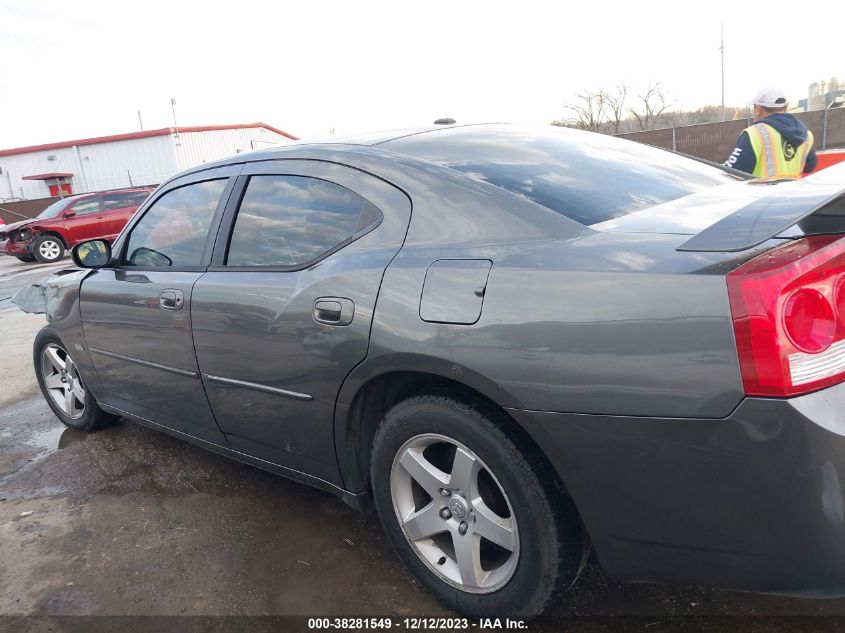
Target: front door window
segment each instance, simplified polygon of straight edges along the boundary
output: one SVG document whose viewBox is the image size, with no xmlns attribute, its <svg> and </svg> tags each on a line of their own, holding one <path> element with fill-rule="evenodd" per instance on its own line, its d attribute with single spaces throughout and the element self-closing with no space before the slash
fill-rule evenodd
<svg viewBox="0 0 845 633">
<path fill-rule="evenodd" d="M 196 183 L 177 188 L 166 193 L 153 203 L 132 230 L 126 252 L 124 265 L 148 268 L 186 267 L 201 265 L 211 223 L 226 185 L 226 178 Z"/>
<path fill-rule="evenodd" d="M 100 205 L 97 198 L 92 198 L 94 199 L 82 200 L 74 204 L 69 210 L 79 216 L 100 212 Z"/>
</svg>

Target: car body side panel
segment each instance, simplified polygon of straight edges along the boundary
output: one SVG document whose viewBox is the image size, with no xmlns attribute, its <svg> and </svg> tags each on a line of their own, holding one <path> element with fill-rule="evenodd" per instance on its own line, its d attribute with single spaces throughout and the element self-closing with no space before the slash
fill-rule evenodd
<svg viewBox="0 0 845 633">
<path fill-rule="evenodd" d="M 194 287 L 192 317 L 195 347 L 203 382 L 217 420 L 233 449 L 340 484 L 333 434 L 333 412 L 339 387 L 349 372 L 367 355 L 371 322 L 384 270 L 404 241 L 411 215 L 411 202 L 402 191 L 359 170 L 323 162 L 292 160 L 262 162 L 246 166 L 242 172 L 246 175 L 281 174 L 318 177 L 351 190 L 381 210 L 379 224 L 334 253 L 300 270 L 274 270 L 270 268 L 213 266 Z M 316 322 L 315 305 L 318 299 L 343 302 L 349 322 L 343 326 Z M 215 257 L 222 265 L 226 249 L 217 247 Z M 218 240 L 225 248 L 228 232 Z"/>
<path fill-rule="evenodd" d="M 514 393 L 525 408 L 533 410 L 635 415 L 721 418 L 729 414 L 744 397 L 724 276 L 663 271 L 650 257 L 650 251 L 667 247 L 662 239 L 612 243 L 597 239 L 596 249 L 619 261 L 620 270 L 595 270 L 584 263 L 598 259 L 587 238 L 574 247 L 538 247 L 523 255 L 501 259 L 494 264 L 488 283 L 482 316 L 474 335 L 460 337 L 460 354 L 452 356 L 464 364 L 482 369 L 498 383 Z"/>
<path fill-rule="evenodd" d="M 376 311 L 370 353 L 364 365 L 400 355 L 449 361 L 459 372 L 484 376 L 495 389 L 487 395 L 502 406 L 534 410 L 611 414 L 722 418 L 730 413 L 743 397 L 724 276 L 686 269 L 709 266 L 711 261 L 686 252 L 660 261 L 648 253 L 668 250 L 681 239 L 677 236 L 613 236 L 603 234 L 578 240 L 523 244 L 520 252 L 513 252 L 508 244 L 476 246 L 462 251 L 405 246 L 387 271 Z M 493 260 L 479 321 L 469 326 L 421 321 L 416 304 L 429 263 L 447 256 Z M 350 404 L 354 386 L 341 393 L 341 404 Z M 599 258 L 616 261 L 617 271 L 608 270 L 613 261 L 598 262 Z"/>
<path fill-rule="evenodd" d="M 80 298 L 84 334 L 100 384 L 100 401 L 208 441 L 225 445 L 225 440 L 215 421 L 199 376 L 191 331 L 190 305 L 193 287 L 202 272 L 141 271 L 102 269 L 93 272 L 83 283 Z M 184 307 L 179 310 L 162 310 L 160 296 L 163 289 L 177 290 L 184 295 Z"/>
<path fill-rule="evenodd" d="M 92 272 L 84 281 L 79 295 L 84 334 L 99 381 L 99 398 L 103 403 L 210 442 L 225 445 L 225 437 L 216 424 L 199 375 L 191 330 L 190 305 L 194 284 L 202 275 L 210 259 L 212 240 L 241 166 L 237 165 L 204 171 L 199 176 L 180 176 L 161 188 L 142 205 L 143 210 L 133 218 L 112 248 L 114 258 L 110 265 Z M 126 266 L 120 264 L 131 229 L 159 199 L 177 187 L 206 180 L 225 181 L 206 236 L 205 252 L 198 265 L 181 268 Z M 182 297 L 178 306 L 167 306 L 163 301 L 165 294 Z"/>
<path fill-rule="evenodd" d="M 61 339 L 72 356 L 86 387 L 99 400 L 103 394 L 83 333 L 79 306 L 80 286 L 83 279 L 93 272 L 89 270 L 77 270 L 70 269 L 61 271 L 38 283 L 44 293 L 44 302 L 33 310 L 22 307 L 25 312 L 39 313 L 43 310 L 49 326 Z"/>
<path fill-rule="evenodd" d="M 791 400 L 748 398 L 728 417 L 722 420 L 580 415 L 509 410 L 510 414 L 542 443 L 576 503 L 604 569 L 621 580 L 703 584 L 720 587 L 792 594 L 841 595 L 845 589 L 845 498 L 842 491 L 845 474 L 845 424 L 840 414 L 845 398 L 845 383 Z"/>
<path fill-rule="evenodd" d="M 703 583 L 735 588 L 790 592 L 845 589 L 845 494 L 845 426 L 840 415 L 845 403 L 845 384 L 789 400 L 743 398 L 724 274 L 771 244 L 739 256 L 675 251 L 685 237 L 669 235 L 598 233 L 486 183 L 382 150 L 304 146 L 241 157 L 253 161 L 303 158 L 346 164 L 394 183 L 412 199 L 413 215 L 404 245 L 385 271 L 373 311 L 367 356 L 349 374 L 336 398 L 334 430 L 341 466 L 350 462 L 346 438 L 352 402 L 370 380 L 394 371 L 413 371 L 447 377 L 473 389 L 505 408 L 547 454 L 580 511 L 603 565 L 621 579 Z M 419 312 L 426 272 L 434 262 L 442 259 L 491 261 L 479 321 L 467 324 L 424 322 Z M 197 302 L 212 335 L 206 342 L 218 354 L 218 368 L 231 353 L 226 336 L 238 332 L 237 322 L 215 323 L 215 303 L 227 293 L 224 283 Z M 51 322 L 74 350 L 80 340 L 74 291 L 67 289 Z M 259 350 L 279 305 L 266 297 L 254 302 L 252 350 Z M 315 344 L 320 353 L 331 349 L 324 338 Z M 294 386 L 282 381 L 268 386 Z"/>
<path fill-rule="evenodd" d="M 192 312 L 195 344 L 204 387 L 216 419 L 231 448 L 339 484 L 333 434 L 333 410 L 338 387 L 348 373 L 367 353 L 370 319 L 383 268 L 393 253 L 383 251 L 380 258 L 336 256 L 335 266 L 329 262 L 315 270 L 295 272 L 209 272 L 195 285 Z M 348 326 L 331 326 L 314 323 L 313 308 L 316 297 L 342 296 L 354 302 L 355 317 Z"/>
<path fill-rule="evenodd" d="M 101 238 L 107 229 L 104 220 L 105 214 L 100 196 L 87 196 L 73 203 L 62 215 L 63 220 L 62 235 L 65 242 L 69 247 L 86 240 Z M 85 213 L 83 211 L 91 209 L 92 203 L 96 203 L 96 210 Z"/>
<path fill-rule="evenodd" d="M 103 221 L 100 233 L 103 238 L 109 241 L 113 241 L 123 228 L 133 216 L 137 208 L 136 206 L 122 207 L 103 211 Z"/>
<path fill-rule="evenodd" d="M 497 187 L 449 173 L 450 169 L 421 165 L 399 156 L 384 173 L 411 195 L 415 211 L 403 248 L 386 271 L 378 301 L 367 359 L 350 374 L 338 397 L 335 436 L 342 468 L 351 435 L 349 413 L 357 393 L 371 380 L 394 371 L 415 371 L 445 377 L 464 384 L 504 407 L 586 413 L 661 415 L 684 417 L 720 418 L 729 414 L 743 398 L 724 274 L 772 244 L 735 256 L 711 253 L 682 253 L 675 251 L 684 236 L 595 232 Z M 488 260 L 492 262 L 479 321 L 470 325 L 424 322 L 418 313 L 426 274 L 432 263 L 443 259 Z M 344 481 L 356 481 L 355 472 L 344 470 Z"/>
</svg>

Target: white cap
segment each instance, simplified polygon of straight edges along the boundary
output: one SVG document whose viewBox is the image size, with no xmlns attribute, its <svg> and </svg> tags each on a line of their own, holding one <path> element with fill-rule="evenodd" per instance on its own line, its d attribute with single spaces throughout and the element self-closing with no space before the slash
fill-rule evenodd
<svg viewBox="0 0 845 633">
<path fill-rule="evenodd" d="M 752 102 L 752 105 L 757 105 L 769 108 L 779 108 L 786 107 L 788 103 L 785 93 L 782 89 L 775 87 L 768 87 L 759 91 Z"/>
</svg>

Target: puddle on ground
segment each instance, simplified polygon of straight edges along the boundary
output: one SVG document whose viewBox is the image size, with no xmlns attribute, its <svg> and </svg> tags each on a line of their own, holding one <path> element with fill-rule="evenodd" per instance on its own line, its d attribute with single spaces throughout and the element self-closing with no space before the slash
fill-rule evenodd
<svg viewBox="0 0 845 633">
<path fill-rule="evenodd" d="M 64 426 L 60 426 L 45 431 L 37 432 L 25 442 L 28 444 L 37 447 L 49 452 L 65 448 L 74 443 L 84 441 L 87 435 L 86 433 L 80 431 L 76 431 Z"/>
</svg>

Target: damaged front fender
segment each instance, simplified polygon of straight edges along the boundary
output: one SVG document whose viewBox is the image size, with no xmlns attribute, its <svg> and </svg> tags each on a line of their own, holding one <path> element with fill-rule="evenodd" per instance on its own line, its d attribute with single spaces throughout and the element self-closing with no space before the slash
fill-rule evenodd
<svg viewBox="0 0 845 633">
<path fill-rule="evenodd" d="M 19 291 L 11 300 L 23 311 L 29 313 L 44 314 L 48 322 L 46 326 L 59 337 L 73 358 L 86 386 L 96 398 L 101 391 L 101 385 L 85 341 L 81 320 L 80 305 L 80 291 L 83 280 L 94 271 L 86 269 L 66 269 L 55 273 Z"/>
<path fill-rule="evenodd" d="M 81 281 L 91 270 L 68 269 L 60 271 L 48 276 L 33 284 L 22 289 L 13 297 L 12 301 L 21 310 L 28 313 L 45 314 L 49 323 L 70 316 L 67 311 L 72 310 L 78 305 L 78 292 Z"/>
</svg>

